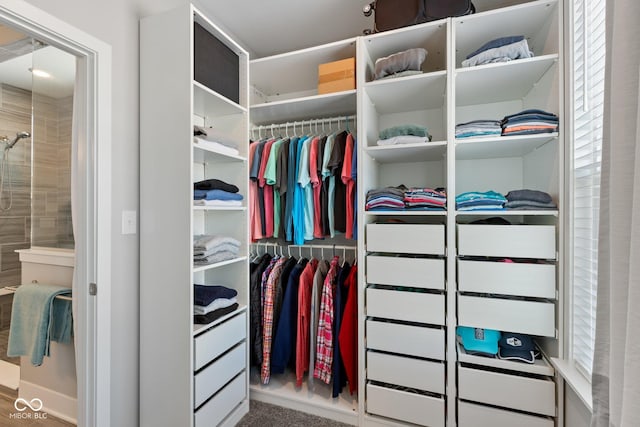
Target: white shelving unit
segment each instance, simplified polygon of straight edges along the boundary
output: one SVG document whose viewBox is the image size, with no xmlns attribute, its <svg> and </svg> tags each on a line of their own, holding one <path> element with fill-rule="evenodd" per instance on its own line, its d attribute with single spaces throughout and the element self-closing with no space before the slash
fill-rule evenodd
<svg viewBox="0 0 640 427">
<path fill-rule="evenodd" d="M 249 409 L 248 376 L 248 219 L 246 203 L 238 207 L 193 206 L 193 183 L 202 179 L 217 178 L 239 187 L 239 193 L 248 198 L 248 163 L 246 159 L 249 121 L 248 96 L 248 53 L 191 4 L 167 12 L 142 19 L 140 24 L 141 42 L 141 119 L 141 202 L 140 294 L 141 308 L 140 426 L 172 425 L 196 427 L 218 425 L 235 425 Z M 195 79 L 194 65 L 198 55 L 209 55 L 208 51 L 195 51 L 195 32 L 198 25 L 238 59 L 238 100 L 232 100 Z M 208 324 L 194 324 L 194 284 L 221 284 L 237 290 L 238 308 Z M 209 265 L 193 265 L 193 236 L 199 234 L 231 236 L 241 242 L 239 254 L 233 259 Z M 238 154 L 231 154 L 223 148 L 193 140 L 193 125 L 212 126 L 225 142 L 236 143 Z"/>
<path fill-rule="evenodd" d="M 357 90 L 353 90 L 324 94 L 317 94 L 318 80 L 318 66 L 323 63 L 331 62 L 357 56 L 357 39 L 353 38 L 328 44 L 253 60 L 250 62 L 251 84 L 252 88 L 250 113 L 252 125 L 258 126 L 333 117 L 354 116 L 357 110 Z M 350 395 L 346 389 L 336 398 L 332 398 L 332 387 L 316 379 L 311 387 L 305 379 L 301 387 L 296 387 L 295 375 L 290 373 L 271 375 L 268 385 L 261 384 L 259 371 L 254 367 L 251 372 L 250 381 L 250 391 L 252 399 L 287 407 L 354 425 L 358 425 L 360 412 L 358 395 Z M 307 245 L 319 244 L 324 247 L 333 243 L 345 244 L 337 238 L 318 241 L 310 241 Z"/>
</svg>

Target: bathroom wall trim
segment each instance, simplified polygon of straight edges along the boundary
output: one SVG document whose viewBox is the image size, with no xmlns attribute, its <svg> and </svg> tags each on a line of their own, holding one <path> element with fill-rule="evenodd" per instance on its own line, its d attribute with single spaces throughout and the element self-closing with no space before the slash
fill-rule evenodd
<svg viewBox="0 0 640 427">
<path fill-rule="evenodd" d="M 109 427 L 111 402 L 110 392 L 111 292 L 111 131 L 112 56 L 111 46 L 43 11 L 23 1 L 17 0 L 0 0 L 0 21 L 78 57 L 87 77 L 86 96 L 87 110 L 85 128 L 87 132 L 86 144 L 82 147 L 85 161 L 78 165 L 79 184 L 83 189 L 77 192 L 77 201 L 81 211 L 80 218 L 76 218 L 79 232 L 75 239 L 77 243 L 81 239 L 86 251 L 76 254 L 78 261 L 77 268 L 80 275 L 79 291 L 74 296 L 77 306 L 77 315 L 75 320 L 78 327 L 76 342 L 78 369 L 78 414 L 77 421 L 79 426 Z M 98 293 L 94 296 L 89 294 L 89 283 L 98 283 Z"/>
</svg>

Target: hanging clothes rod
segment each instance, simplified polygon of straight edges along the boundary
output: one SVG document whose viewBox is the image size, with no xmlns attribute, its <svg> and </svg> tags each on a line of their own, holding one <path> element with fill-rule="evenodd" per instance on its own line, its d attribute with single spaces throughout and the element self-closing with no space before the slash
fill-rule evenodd
<svg viewBox="0 0 640 427">
<path fill-rule="evenodd" d="M 263 247 L 267 248 L 270 247 L 295 248 L 325 249 L 348 250 L 357 250 L 357 246 L 337 245 L 320 245 L 306 244 L 300 245 L 290 244 L 282 244 L 274 242 L 255 242 L 250 244 L 259 247 Z"/>
<path fill-rule="evenodd" d="M 269 125 L 259 125 L 252 127 L 251 131 L 254 132 L 255 131 L 270 130 L 301 126 L 301 127 L 308 126 L 325 124 L 329 124 L 334 122 L 349 121 L 356 121 L 356 115 L 349 115 L 347 116 L 341 116 L 322 118 L 303 120 L 290 122 L 267 124 Z"/>
</svg>

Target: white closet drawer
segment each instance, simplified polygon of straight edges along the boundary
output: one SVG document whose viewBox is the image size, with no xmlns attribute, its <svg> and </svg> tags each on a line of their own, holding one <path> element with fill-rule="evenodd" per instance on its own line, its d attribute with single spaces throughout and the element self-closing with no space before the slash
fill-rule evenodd
<svg viewBox="0 0 640 427">
<path fill-rule="evenodd" d="M 464 295 L 458 295 L 458 323 L 462 326 L 493 329 L 542 336 L 555 337 L 555 307 L 553 303 L 538 302 L 468 296 Z"/>
<path fill-rule="evenodd" d="M 438 398 L 422 395 L 400 390 L 396 390 L 378 386 L 371 384 L 367 384 L 367 395 L 366 400 L 367 412 L 373 414 L 391 418 L 424 426 L 435 427 L 445 426 L 445 402 L 443 398 Z"/>
<path fill-rule="evenodd" d="M 444 225 L 438 224 L 367 224 L 366 240 L 367 250 L 373 252 L 409 253 L 414 254 L 422 254 L 445 255 L 445 229 Z"/>
<path fill-rule="evenodd" d="M 366 325 L 366 348 L 433 359 L 444 360 L 445 348 L 445 335 L 442 329 L 405 325 L 383 322 L 372 320 L 367 320 Z"/>
<path fill-rule="evenodd" d="M 246 341 L 242 343 L 213 363 L 195 376 L 194 383 L 194 408 L 198 407 L 221 388 L 225 384 L 237 374 L 243 370 L 246 364 Z"/>
<path fill-rule="evenodd" d="M 443 259 L 435 259 L 396 257 L 369 255 L 367 258 L 367 282 L 373 284 L 406 286 L 430 289 L 444 290 L 445 286 L 445 267 Z"/>
<path fill-rule="evenodd" d="M 246 338 L 246 312 L 243 312 L 238 315 L 230 319 L 195 338 L 194 367 L 194 371 L 199 369 L 240 341 Z"/>
<path fill-rule="evenodd" d="M 367 316 L 396 320 L 408 321 L 439 325 L 445 325 L 445 295 L 414 292 L 408 291 L 400 291 L 381 289 L 367 288 L 366 293 L 366 308 Z"/>
<path fill-rule="evenodd" d="M 475 404 L 461 401 L 458 401 L 458 426 L 463 427 L 511 427 L 515 426 L 528 427 L 554 427 L 554 423 L 553 419 L 534 416 Z"/>
<path fill-rule="evenodd" d="M 445 365 L 442 363 L 367 351 L 367 379 L 431 392 L 441 394 L 445 394 Z"/>
<path fill-rule="evenodd" d="M 194 416 L 194 427 L 207 427 L 216 426 L 239 404 L 246 398 L 247 384 L 245 371 L 239 375 L 210 400 L 197 410 Z"/>
<path fill-rule="evenodd" d="M 498 406 L 551 416 L 555 416 L 556 412 L 555 403 L 555 383 L 551 380 L 546 380 L 469 368 L 458 366 L 458 394 L 459 398 Z"/>
<path fill-rule="evenodd" d="M 549 264 L 534 264 L 476 261 L 470 261 L 458 260 L 458 287 L 460 291 L 534 297 L 555 299 L 556 293 L 556 266 Z"/>
<path fill-rule="evenodd" d="M 556 230 L 554 226 L 540 225 L 495 225 L 473 224 L 458 224 L 458 255 L 529 258 L 556 259 Z"/>
</svg>

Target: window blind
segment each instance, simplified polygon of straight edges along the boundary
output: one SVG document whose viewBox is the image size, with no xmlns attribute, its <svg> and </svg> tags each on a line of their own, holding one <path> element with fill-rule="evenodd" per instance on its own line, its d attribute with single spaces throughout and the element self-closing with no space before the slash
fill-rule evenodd
<svg viewBox="0 0 640 427">
<path fill-rule="evenodd" d="M 592 371 L 595 331 L 597 280 L 598 234 L 604 89 L 605 49 L 605 0 L 573 0 L 573 62 L 572 66 L 573 94 L 573 178 L 571 196 L 572 212 L 571 216 L 572 250 L 571 270 L 572 284 L 572 338 L 571 351 L 574 364 L 590 379 Z"/>
</svg>

